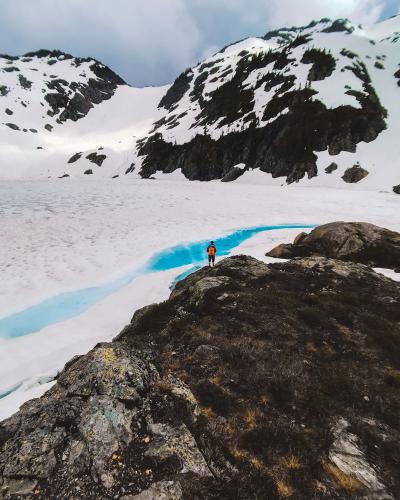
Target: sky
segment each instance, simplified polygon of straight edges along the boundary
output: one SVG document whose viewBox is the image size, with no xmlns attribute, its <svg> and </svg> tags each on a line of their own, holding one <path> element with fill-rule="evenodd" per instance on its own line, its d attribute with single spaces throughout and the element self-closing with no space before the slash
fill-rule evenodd
<svg viewBox="0 0 400 500">
<path fill-rule="evenodd" d="M 305 25 L 314 19 L 347 17 L 354 22 L 363 24 L 372 23 L 400 13 L 400 0 L 144 0 L 47 0 L 1 0 L 0 33 L 0 53 L 16 55 L 41 48 L 59 49 L 77 56 L 86 57 L 91 56 L 108 65 L 130 84 L 136 86 L 160 85 L 173 81 L 179 73 L 228 44 L 249 36 L 261 36 L 270 30 L 286 26 Z"/>
</svg>

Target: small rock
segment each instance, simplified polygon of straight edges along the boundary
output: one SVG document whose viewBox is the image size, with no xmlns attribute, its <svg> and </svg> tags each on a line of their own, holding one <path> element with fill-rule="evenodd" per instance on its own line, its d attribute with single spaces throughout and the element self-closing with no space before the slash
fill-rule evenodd
<svg viewBox="0 0 400 500">
<path fill-rule="evenodd" d="M 337 170 L 338 166 L 335 162 L 332 162 L 329 166 L 325 168 L 325 172 L 328 174 L 330 174 L 334 171 Z"/>
<path fill-rule="evenodd" d="M 11 129 L 17 131 L 21 130 L 20 129 L 16 124 L 10 123 L 6 123 L 5 125 Z"/>
<path fill-rule="evenodd" d="M 368 171 L 364 169 L 359 165 L 355 165 L 352 167 L 347 169 L 344 173 L 342 177 L 343 180 L 347 183 L 356 183 L 360 181 L 366 177 L 369 173 Z"/>
<path fill-rule="evenodd" d="M 68 163 L 73 163 L 80 159 L 82 155 L 82 153 L 77 153 L 73 155 L 68 161 Z"/>
</svg>

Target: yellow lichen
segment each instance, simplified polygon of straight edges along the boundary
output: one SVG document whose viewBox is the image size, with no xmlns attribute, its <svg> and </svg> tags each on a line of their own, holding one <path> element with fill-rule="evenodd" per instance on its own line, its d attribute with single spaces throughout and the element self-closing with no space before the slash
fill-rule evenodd
<svg viewBox="0 0 400 500">
<path fill-rule="evenodd" d="M 257 458 L 255 457 L 250 457 L 249 461 L 253 467 L 259 471 L 265 471 L 266 469 L 266 468 L 263 462 Z"/>
<path fill-rule="evenodd" d="M 215 376 L 211 378 L 210 377 L 210 382 L 216 385 L 220 384 L 221 380 L 221 377 L 217 375 Z"/>
<path fill-rule="evenodd" d="M 302 463 L 300 461 L 296 456 L 292 455 L 287 457 L 286 456 L 283 460 L 283 463 L 286 468 L 293 470 L 297 470 L 303 467 Z"/>
<path fill-rule="evenodd" d="M 117 356 L 113 348 L 111 347 L 108 347 L 101 349 L 101 357 L 104 364 L 109 364 L 113 363 L 117 360 Z"/>
<path fill-rule="evenodd" d="M 244 419 L 249 429 L 253 429 L 256 427 L 257 421 L 260 415 L 260 414 L 259 410 L 255 409 L 248 409 L 244 415 Z"/>
<path fill-rule="evenodd" d="M 213 410 L 209 407 L 203 407 L 205 408 L 201 408 L 201 414 L 206 417 L 209 418 L 214 415 L 214 414 Z"/>
<path fill-rule="evenodd" d="M 360 489 L 362 485 L 357 479 L 344 472 L 335 465 L 330 463 L 331 464 L 325 464 L 324 468 L 325 468 L 326 472 L 330 475 L 333 480 L 336 487 L 346 491 L 356 491 Z"/>
<path fill-rule="evenodd" d="M 282 481 L 277 481 L 276 484 L 278 495 L 285 498 L 289 497 L 293 494 L 293 490 L 290 486 L 286 484 Z"/>
</svg>

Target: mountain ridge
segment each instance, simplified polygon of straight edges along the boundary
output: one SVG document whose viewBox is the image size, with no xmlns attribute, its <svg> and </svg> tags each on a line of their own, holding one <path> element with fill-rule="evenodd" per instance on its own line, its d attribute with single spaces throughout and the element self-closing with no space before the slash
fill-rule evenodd
<svg viewBox="0 0 400 500">
<path fill-rule="evenodd" d="M 366 28 L 352 24 L 346 19 L 312 21 L 308 26 L 276 29 L 259 38 L 248 38 L 225 47 L 217 53 L 183 72 L 170 87 L 152 89 L 154 98 L 149 95 L 149 104 L 139 97 L 150 89 L 128 89 L 126 83 L 110 69 L 93 59 L 75 58 L 60 51 L 41 50 L 20 56 L 9 56 L 8 63 L 37 54 L 52 61 L 58 57 L 55 67 L 61 67 L 62 60 L 73 61 L 80 66 L 92 63 L 94 71 L 84 81 L 78 82 L 73 96 L 67 96 L 62 80 L 73 84 L 60 75 L 61 82 L 44 80 L 47 98 L 44 103 L 47 111 L 54 114 L 55 122 L 43 122 L 36 126 L 41 108 L 36 106 L 31 127 L 19 122 L 8 113 L 12 110 L 5 95 L 0 96 L 0 106 L 4 104 L 4 116 L 0 131 L 0 141 L 8 146 L 9 157 L 4 153 L 0 175 L 6 179 L 15 163 L 21 163 L 24 178 L 27 171 L 33 176 L 76 176 L 91 171 L 92 175 L 113 178 L 126 174 L 148 178 L 155 174 L 180 170 L 190 180 L 207 180 L 236 177 L 229 172 L 241 163 L 243 179 L 251 178 L 255 170 L 265 172 L 265 183 L 302 182 L 330 187 L 355 187 L 388 190 L 398 185 L 397 156 L 393 151 L 400 124 L 395 108 L 400 86 L 400 63 L 396 58 L 400 29 L 399 17 Z M 72 139 L 61 148 L 60 141 L 49 138 L 50 126 L 54 136 L 60 124 L 71 121 L 91 124 L 91 138 L 86 147 L 79 127 L 64 128 L 61 135 Z M 32 152 L 28 162 L 19 154 L 16 162 L 12 157 L 16 148 L 27 155 L 32 142 L 17 136 L 21 128 L 39 131 L 36 144 L 42 155 Z M 99 121 L 89 119 L 96 107 L 105 119 L 115 123 L 115 128 L 96 144 L 95 136 Z M 118 115 L 128 106 L 146 116 L 146 122 L 137 123 L 133 112 L 130 126 L 126 116 L 119 125 Z M 106 148 L 104 168 L 95 168 L 86 158 Z M 8 64 L 0 72 L 16 79 Z M 42 150 L 54 149 L 56 141 L 59 149 L 50 157 Z M 67 163 L 77 153 L 81 157 L 72 164 Z M 352 174 L 346 172 L 356 166 L 363 169 Z M 120 102 L 114 96 L 117 90 L 124 95 Z M 22 100 L 18 90 L 13 99 Z M 35 97 L 37 106 L 44 99 Z M 87 81 L 96 82 L 93 90 Z M 105 99 L 112 105 L 104 106 Z"/>
</svg>

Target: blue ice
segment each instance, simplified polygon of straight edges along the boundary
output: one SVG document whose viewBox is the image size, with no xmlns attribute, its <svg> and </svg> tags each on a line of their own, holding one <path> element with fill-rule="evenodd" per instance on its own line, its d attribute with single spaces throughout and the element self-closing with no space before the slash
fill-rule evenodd
<svg viewBox="0 0 400 500">
<path fill-rule="evenodd" d="M 193 266 L 180 275 L 173 281 L 175 283 L 201 267 L 204 261 L 205 247 L 210 240 L 201 240 L 201 241 L 178 245 L 164 250 L 153 255 L 143 267 L 109 283 L 99 286 L 86 288 L 57 295 L 9 316 L 0 319 L 0 338 L 9 339 L 27 335 L 38 331 L 50 325 L 64 321 L 83 313 L 96 303 L 104 299 L 130 284 L 135 278 L 148 273 L 169 270 L 189 265 Z M 310 225 L 282 225 L 268 226 L 267 225 L 238 230 L 214 240 L 218 250 L 218 256 L 227 256 L 231 250 L 258 233 L 280 229 L 303 228 L 311 228 L 316 226 Z"/>
</svg>

